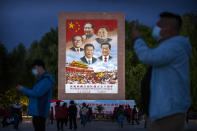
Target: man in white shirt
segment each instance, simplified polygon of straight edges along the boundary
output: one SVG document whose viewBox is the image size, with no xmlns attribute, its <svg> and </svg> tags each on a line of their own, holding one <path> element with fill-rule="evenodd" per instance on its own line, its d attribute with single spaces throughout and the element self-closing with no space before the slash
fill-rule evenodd
<svg viewBox="0 0 197 131">
<path fill-rule="evenodd" d="M 84 47 L 84 55 L 86 55 L 80 58 L 82 62 L 86 63 L 87 64 L 92 64 L 96 62 L 97 60 L 94 56 L 93 58 L 94 52 L 94 46 L 93 45 L 88 43 L 88 45 L 87 43 Z"/>
<path fill-rule="evenodd" d="M 102 55 L 99 57 L 97 58 L 100 60 L 106 63 L 107 62 L 112 59 L 112 56 L 109 55 L 111 50 L 111 45 L 108 43 L 102 43 L 101 46 L 101 51 Z"/>
</svg>

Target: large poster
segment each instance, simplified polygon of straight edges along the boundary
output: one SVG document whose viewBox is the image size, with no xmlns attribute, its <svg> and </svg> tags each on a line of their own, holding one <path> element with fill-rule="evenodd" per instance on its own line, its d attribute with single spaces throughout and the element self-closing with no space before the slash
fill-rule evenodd
<svg viewBox="0 0 197 131">
<path fill-rule="evenodd" d="M 125 24 L 124 13 L 91 12 L 59 12 L 58 39 L 59 46 L 58 51 L 59 56 L 58 59 L 58 99 L 75 99 L 104 100 L 125 99 Z"/>
<path fill-rule="evenodd" d="M 66 76 L 65 83 L 65 92 L 68 93 L 118 93 L 118 84 L 117 71 L 118 73 L 117 62 L 117 20 L 95 20 L 91 19 L 87 20 L 80 19 L 74 20 L 69 18 L 66 22 L 66 51 L 66 55 L 65 68 L 66 66 L 65 75 Z"/>
</svg>

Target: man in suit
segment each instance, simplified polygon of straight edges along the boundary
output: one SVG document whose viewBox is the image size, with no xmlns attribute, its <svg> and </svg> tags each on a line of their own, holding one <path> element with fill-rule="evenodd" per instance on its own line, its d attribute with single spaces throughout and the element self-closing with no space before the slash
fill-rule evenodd
<svg viewBox="0 0 197 131">
<path fill-rule="evenodd" d="M 93 45 L 88 43 L 88 45 L 87 43 L 84 47 L 84 54 L 86 55 L 80 58 L 82 62 L 86 63 L 87 64 L 92 64 L 96 62 L 97 60 L 94 56 L 93 58 L 94 52 L 94 46 Z"/>
<path fill-rule="evenodd" d="M 82 44 L 82 37 L 79 35 L 74 35 L 72 38 L 73 47 L 70 48 L 71 51 L 72 49 L 72 51 L 80 53 L 81 51 L 85 51 L 83 50 L 85 49 L 81 48 Z"/>
<path fill-rule="evenodd" d="M 106 43 L 108 43 L 113 39 L 109 38 L 108 37 L 108 28 L 105 26 L 100 26 L 97 33 L 98 38 L 95 39 L 97 43 L 98 42 L 100 44 L 108 42 Z"/>
<path fill-rule="evenodd" d="M 104 62 L 107 62 L 112 59 L 112 56 L 109 55 L 111 50 L 111 44 L 107 43 L 102 43 L 101 46 L 101 51 L 102 55 L 99 57 L 97 58 L 100 60 Z"/>
<path fill-rule="evenodd" d="M 93 40 L 97 37 L 96 36 L 94 33 L 94 24 L 87 22 L 89 23 L 85 23 L 84 26 L 84 35 L 81 37 L 84 39 Z"/>
</svg>

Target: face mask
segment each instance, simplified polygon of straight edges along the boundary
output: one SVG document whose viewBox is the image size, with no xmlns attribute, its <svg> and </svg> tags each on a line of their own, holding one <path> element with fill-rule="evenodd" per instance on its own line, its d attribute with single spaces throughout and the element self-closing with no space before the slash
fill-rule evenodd
<svg viewBox="0 0 197 131">
<path fill-rule="evenodd" d="M 157 40 L 158 42 L 161 38 L 161 35 L 160 34 L 161 28 L 157 26 L 154 26 L 152 33 L 153 38 Z"/>
<path fill-rule="evenodd" d="M 38 75 L 38 73 L 37 69 L 32 69 L 32 73 L 36 76 Z"/>
</svg>

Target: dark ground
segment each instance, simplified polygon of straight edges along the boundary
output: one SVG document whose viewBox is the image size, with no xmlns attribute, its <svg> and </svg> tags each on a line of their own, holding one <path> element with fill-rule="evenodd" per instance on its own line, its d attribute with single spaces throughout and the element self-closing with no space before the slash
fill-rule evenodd
<svg viewBox="0 0 197 131">
<path fill-rule="evenodd" d="M 144 121 L 141 121 L 140 125 L 134 125 L 128 124 L 125 120 L 124 124 L 124 127 L 122 128 L 120 128 L 117 122 L 107 121 L 92 121 L 91 123 L 87 123 L 87 124 L 85 128 L 80 124 L 80 121 L 77 121 L 78 127 L 78 131 L 112 131 L 144 131 L 148 130 L 144 128 Z M 22 123 L 20 123 L 18 131 L 32 131 L 34 130 L 31 122 L 31 119 L 24 119 Z M 197 131 L 197 120 L 191 120 L 188 122 L 190 123 L 185 125 L 185 131 Z M 47 121 L 46 131 L 56 131 L 56 122 L 52 123 L 54 124 L 52 125 Z M 15 131 L 15 129 L 13 129 L 13 125 L 7 126 L 9 127 L 2 128 L 2 124 L 0 127 L 0 131 Z M 64 126 L 64 131 L 70 130 L 69 128 Z"/>
</svg>

